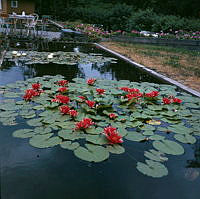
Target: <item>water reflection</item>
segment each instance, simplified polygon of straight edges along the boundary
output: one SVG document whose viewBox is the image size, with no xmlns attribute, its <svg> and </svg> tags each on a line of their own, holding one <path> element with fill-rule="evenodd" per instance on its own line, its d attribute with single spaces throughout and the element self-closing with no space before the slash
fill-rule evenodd
<svg viewBox="0 0 200 199">
<path fill-rule="evenodd" d="M 189 168 L 200 168 L 200 139 L 198 139 L 196 143 L 193 145 L 194 151 L 194 159 L 192 160 L 188 160 L 187 163 L 188 163 L 187 166 Z"/>
<path fill-rule="evenodd" d="M 1 193 L 2 199 L 34 199 L 45 198 L 50 199 L 59 198 L 80 199 L 85 198 L 90 199 L 108 199 L 112 198 L 121 199 L 139 198 L 160 199 L 178 198 L 185 199 L 199 199 L 199 191 L 200 181 L 193 181 L 199 178 L 197 170 L 187 170 L 186 173 L 184 167 L 188 159 L 194 159 L 187 162 L 187 167 L 200 167 L 200 141 L 195 144 L 193 150 L 189 144 L 184 155 L 177 157 L 170 156 L 167 165 L 169 172 L 169 176 L 159 179 L 154 179 L 143 175 L 135 169 L 136 161 L 144 161 L 144 150 L 148 150 L 152 145 L 147 142 L 143 144 L 125 141 L 126 147 L 126 152 L 121 155 L 112 155 L 108 160 L 98 164 L 94 163 L 90 164 L 75 157 L 72 151 L 62 149 L 58 146 L 50 149 L 38 149 L 30 146 L 26 139 L 18 139 L 11 136 L 16 127 L 4 127 L 0 125 L 0 144 L 1 148 L 0 152 L 1 162 Z M 131 65 L 119 59 L 117 64 L 108 63 L 102 64 L 79 64 L 71 66 L 66 65 L 52 64 L 40 65 L 42 64 L 28 65 L 18 63 L 4 62 L 3 66 L 0 71 L 0 85 L 5 84 L 38 76 L 60 74 L 65 76 L 69 81 L 75 77 L 80 77 L 87 78 L 92 77 L 104 79 L 112 79 L 116 80 L 127 79 L 131 81 L 139 81 L 158 82 L 160 81 L 136 69 Z M 79 46 L 80 52 L 104 53 L 99 49 L 92 48 L 85 46 Z M 65 44 L 58 46 L 49 44 L 49 49 L 53 51 L 62 49 Z M 19 128 L 30 128 L 23 123 Z M 73 48 L 78 46 L 70 46 L 70 52 Z M 106 52 L 104 56 L 112 56 Z M 64 50 L 69 51 L 69 45 Z"/>
</svg>

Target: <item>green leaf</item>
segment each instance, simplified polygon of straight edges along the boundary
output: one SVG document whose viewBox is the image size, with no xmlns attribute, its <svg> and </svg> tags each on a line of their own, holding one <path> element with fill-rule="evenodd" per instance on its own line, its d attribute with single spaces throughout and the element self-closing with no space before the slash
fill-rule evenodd
<svg viewBox="0 0 200 199">
<path fill-rule="evenodd" d="M 164 140 L 166 138 L 163 136 L 157 135 L 153 135 L 148 138 L 151 140 Z"/>
<path fill-rule="evenodd" d="M 27 124 L 30 126 L 42 126 L 42 122 L 41 124 L 42 118 L 38 118 L 36 119 L 32 119 L 27 121 Z"/>
<path fill-rule="evenodd" d="M 121 154 L 125 152 L 125 151 L 124 147 L 123 147 L 118 144 L 113 144 L 115 145 L 110 145 L 106 146 L 106 149 L 111 153 L 117 154 Z"/>
<path fill-rule="evenodd" d="M 158 151 L 152 149 L 148 151 L 146 151 L 144 152 L 144 156 L 154 161 L 156 161 L 163 162 L 168 160 L 168 158 L 164 156 L 164 154 Z"/>
<path fill-rule="evenodd" d="M 162 164 L 161 163 L 150 160 L 146 160 L 146 164 L 141 162 L 137 162 L 137 167 L 136 167 L 138 170 L 139 171 L 145 175 L 150 176 L 156 178 L 158 178 L 168 175 L 168 171 L 166 167 Z"/>
<path fill-rule="evenodd" d="M 109 153 L 104 147 L 96 145 L 90 144 L 86 144 L 87 149 L 83 147 L 79 147 L 75 150 L 74 151 L 75 156 L 76 156 L 81 159 L 86 161 L 93 162 L 100 162 L 105 160 L 108 159 L 109 155 Z"/>
<path fill-rule="evenodd" d="M 179 134 L 175 134 L 174 137 L 175 139 L 183 143 L 194 144 L 196 142 L 196 138 L 193 136 L 188 134 L 184 135 Z"/>
<path fill-rule="evenodd" d="M 49 134 L 40 135 L 36 135 L 32 137 L 29 141 L 30 145 L 34 146 L 32 147 L 41 148 L 46 148 L 55 146 L 61 143 L 62 142 L 61 138 L 57 137 L 59 136 L 50 137 L 54 134 L 52 133 L 47 133 Z"/>
<path fill-rule="evenodd" d="M 182 155 L 184 152 L 184 148 L 179 144 L 173 141 L 167 140 L 162 140 L 160 141 L 154 141 L 153 143 L 153 147 L 158 150 L 164 153 L 174 155 Z"/>
<path fill-rule="evenodd" d="M 33 132 L 33 129 L 20 129 L 13 132 L 13 137 L 22 138 L 27 138 L 31 137 L 35 135 L 35 132 Z"/>
<path fill-rule="evenodd" d="M 124 137 L 128 140 L 135 141 L 139 142 L 145 140 L 146 138 L 146 137 L 139 133 L 135 132 L 129 132 L 127 136 Z"/>
<path fill-rule="evenodd" d="M 103 135 L 86 135 L 86 141 L 90 142 L 94 144 L 102 145 L 107 144 L 109 143 L 105 136 Z"/>
<path fill-rule="evenodd" d="M 59 136 L 64 139 L 73 141 L 74 140 L 80 139 L 85 137 L 85 135 L 84 134 L 77 131 L 73 132 L 71 131 L 73 130 L 65 129 L 67 130 L 62 130 L 58 132 L 58 136 Z"/>
<path fill-rule="evenodd" d="M 80 146 L 78 142 L 65 141 L 61 143 L 60 146 L 65 149 L 74 150 L 78 148 Z"/>
</svg>

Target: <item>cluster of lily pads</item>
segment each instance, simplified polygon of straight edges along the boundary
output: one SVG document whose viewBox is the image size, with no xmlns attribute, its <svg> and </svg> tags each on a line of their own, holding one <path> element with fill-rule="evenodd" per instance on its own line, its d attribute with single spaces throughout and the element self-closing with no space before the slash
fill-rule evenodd
<svg viewBox="0 0 200 199">
<path fill-rule="evenodd" d="M 167 155 L 182 155 L 184 152 L 184 144 L 194 144 L 197 138 L 200 134 L 199 130 L 200 126 L 199 122 L 200 118 L 199 109 L 200 103 L 200 99 L 185 93 L 178 93 L 175 86 L 150 83 L 145 82 L 143 83 L 131 82 L 127 80 L 103 80 L 74 78 L 72 83 L 64 80 L 63 76 L 58 75 L 56 76 L 46 76 L 29 79 L 25 81 L 20 81 L 4 86 L 0 86 L 0 93 L 5 102 L 0 104 L 0 121 L 4 125 L 16 125 L 20 118 L 24 118 L 27 125 L 24 129 L 17 129 L 13 132 L 13 136 L 19 138 L 29 138 L 29 142 L 33 147 L 42 148 L 53 147 L 58 145 L 64 149 L 72 150 L 75 156 L 83 160 L 91 162 L 100 162 L 108 159 L 111 154 L 121 154 L 125 152 L 126 148 L 126 142 L 130 141 L 137 142 L 148 142 L 152 143 L 152 148 L 144 152 L 145 162 L 137 162 L 136 168 L 143 174 L 154 177 L 160 177 L 168 175 L 168 170 L 164 163 L 168 160 Z"/>
<path fill-rule="evenodd" d="M 52 63 L 64 65 L 75 65 L 81 63 L 87 64 L 88 63 L 97 63 L 102 64 L 107 62 L 116 63 L 116 59 L 114 58 L 108 57 L 104 57 L 100 54 L 91 53 L 87 54 L 88 53 L 74 52 L 65 52 L 61 51 L 55 52 L 48 52 L 28 51 L 22 51 L 24 52 L 18 51 L 7 51 L 3 59 L 7 59 L 9 61 L 19 61 L 24 63 L 28 65 L 35 64 L 45 64 Z"/>
</svg>

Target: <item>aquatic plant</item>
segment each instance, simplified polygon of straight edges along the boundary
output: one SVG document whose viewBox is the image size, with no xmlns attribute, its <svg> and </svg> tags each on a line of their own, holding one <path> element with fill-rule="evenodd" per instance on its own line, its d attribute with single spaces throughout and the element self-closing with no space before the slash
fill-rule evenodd
<svg viewBox="0 0 200 199">
<path fill-rule="evenodd" d="M 199 123 L 200 115 L 199 113 L 200 99 L 182 92 L 177 92 L 175 86 L 160 84 L 131 82 L 127 80 L 94 80 L 90 83 L 91 79 L 74 78 L 73 82 L 69 82 L 59 75 L 55 76 L 46 76 L 29 79 L 25 81 L 20 81 L 0 87 L 0 95 L 4 99 L 4 103 L 0 104 L 0 122 L 4 125 L 15 125 L 16 128 L 12 135 L 17 138 L 28 138 L 31 146 L 39 148 L 45 148 L 59 146 L 65 149 L 72 150 L 75 156 L 83 160 L 91 162 L 100 162 L 106 160 L 113 154 L 121 154 L 125 152 L 127 143 L 133 142 L 138 142 L 142 144 L 148 142 L 153 147 L 144 151 L 144 162 L 138 161 L 136 167 L 143 174 L 153 177 L 160 177 L 168 175 L 168 170 L 165 163 L 171 155 L 180 155 L 184 154 L 186 144 L 194 144 L 196 141 L 196 136 L 200 136 L 199 129 Z M 23 118 L 26 124 L 23 129 L 19 129 L 18 122 L 23 121 L 19 118 Z M 65 86 L 67 92 L 62 92 L 61 86 Z M 131 143 L 134 148 L 134 143 Z"/>
</svg>

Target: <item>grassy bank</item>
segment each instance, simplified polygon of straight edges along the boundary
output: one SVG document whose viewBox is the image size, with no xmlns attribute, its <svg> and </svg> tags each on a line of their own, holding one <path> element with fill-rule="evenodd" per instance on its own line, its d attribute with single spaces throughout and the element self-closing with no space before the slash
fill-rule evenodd
<svg viewBox="0 0 200 199">
<path fill-rule="evenodd" d="M 181 48 L 177 48 L 164 46 L 160 46 L 140 44 L 133 44 L 118 42 L 102 42 L 101 44 L 115 51 L 128 57 L 138 63 L 145 65 L 145 66 L 180 82 L 181 83 L 195 90 L 200 91 L 200 52 L 196 51 L 192 51 Z"/>
</svg>

